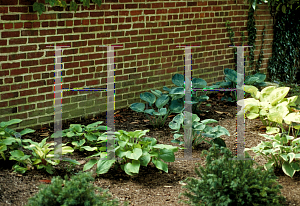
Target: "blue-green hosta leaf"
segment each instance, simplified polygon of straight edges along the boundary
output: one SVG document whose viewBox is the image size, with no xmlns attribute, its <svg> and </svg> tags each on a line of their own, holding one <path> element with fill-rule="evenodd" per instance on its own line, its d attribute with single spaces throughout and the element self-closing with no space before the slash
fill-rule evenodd
<svg viewBox="0 0 300 206">
<path fill-rule="evenodd" d="M 203 88 L 207 86 L 207 82 L 204 80 L 200 78 L 193 78 L 192 81 L 192 88 Z"/>
<path fill-rule="evenodd" d="M 170 88 L 163 86 L 163 90 L 170 92 L 172 90 Z"/>
<path fill-rule="evenodd" d="M 254 76 L 247 76 L 245 80 L 245 84 L 248 85 L 252 85 L 259 80 L 259 78 Z"/>
<path fill-rule="evenodd" d="M 172 122 L 169 122 L 169 127 L 174 130 L 179 130 L 181 126 L 180 127 L 180 123 L 174 121 L 170 121 Z"/>
<path fill-rule="evenodd" d="M 162 161 L 160 160 L 152 159 L 153 164 L 159 169 L 164 171 L 164 172 L 168 173 L 168 165 Z"/>
<path fill-rule="evenodd" d="M 193 125 L 193 129 L 199 131 L 203 131 L 205 129 L 206 125 L 202 123 L 198 123 Z"/>
<path fill-rule="evenodd" d="M 170 109 L 171 113 L 181 113 L 184 109 L 184 108 L 182 104 L 179 100 L 172 100 L 169 106 L 169 111 Z"/>
<path fill-rule="evenodd" d="M 155 95 L 149 92 L 144 92 L 146 93 L 141 93 L 140 96 L 141 99 L 149 103 L 150 107 L 156 100 L 156 99 Z"/>
<path fill-rule="evenodd" d="M 153 112 L 153 114 L 159 116 L 163 116 L 167 114 L 167 109 L 165 108 L 161 108 L 160 107 L 159 112 Z"/>
<path fill-rule="evenodd" d="M 155 103 L 156 107 L 159 109 L 165 106 L 169 101 L 169 96 L 165 94 L 164 94 L 160 97 L 159 97 Z"/>
<path fill-rule="evenodd" d="M 237 84 L 237 72 L 234 70 L 227 68 L 224 69 L 225 79 L 227 78 L 230 82 Z"/>
<path fill-rule="evenodd" d="M 183 75 L 181 74 L 176 74 L 172 77 L 172 81 L 175 85 L 179 87 L 183 87 L 184 85 L 184 79 L 185 79 Z"/>
<path fill-rule="evenodd" d="M 148 109 L 144 111 L 144 112 L 148 114 L 153 115 L 155 111 L 154 109 Z"/>
<path fill-rule="evenodd" d="M 160 97 L 162 96 L 160 95 L 164 94 L 159 90 L 151 90 L 151 91 L 155 96 L 159 98 Z"/>
<path fill-rule="evenodd" d="M 136 112 L 143 112 L 145 108 L 145 104 L 143 103 L 135 103 L 131 104 L 130 108 Z"/>
</svg>

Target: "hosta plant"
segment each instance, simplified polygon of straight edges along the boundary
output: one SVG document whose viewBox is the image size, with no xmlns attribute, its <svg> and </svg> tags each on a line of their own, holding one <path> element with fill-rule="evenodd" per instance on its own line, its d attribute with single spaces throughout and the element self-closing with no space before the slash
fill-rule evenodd
<svg viewBox="0 0 300 206">
<path fill-rule="evenodd" d="M 38 169 L 45 169 L 48 173 L 53 174 L 53 169 L 52 165 L 56 165 L 60 163 L 60 160 L 57 154 L 55 154 L 56 150 L 61 149 L 62 153 L 62 155 L 64 155 L 68 153 L 72 153 L 74 151 L 72 147 L 67 146 L 63 146 L 66 144 L 62 144 L 62 146 L 58 146 L 54 148 L 50 148 L 50 146 L 54 146 L 56 144 L 54 143 L 45 143 L 48 138 L 48 137 L 44 139 L 39 143 L 35 142 L 30 139 L 26 139 L 22 141 L 26 143 L 32 143 L 26 146 L 23 146 L 24 148 L 32 151 L 33 158 L 30 158 L 31 155 L 26 155 L 21 151 L 12 151 L 11 154 L 10 160 L 15 160 L 19 162 L 17 164 L 13 166 L 15 172 L 23 173 L 30 169 L 31 167 L 35 167 Z M 67 158 L 62 157 L 62 160 L 70 163 L 79 165 L 80 163 L 75 160 L 74 160 Z M 20 163 L 23 164 L 24 167 L 20 166 Z"/>
<path fill-rule="evenodd" d="M 164 126 L 167 117 L 172 113 L 181 113 L 184 109 L 185 93 L 184 76 L 180 74 L 175 74 L 172 78 L 172 82 L 178 87 L 173 87 L 170 89 L 164 86 L 163 89 L 169 93 L 163 93 L 158 90 L 151 90 L 151 93 L 147 92 L 140 94 L 140 98 L 148 103 L 151 109 L 145 109 L 146 106 L 145 103 L 134 103 L 129 107 L 133 110 L 137 112 L 141 112 L 145 113 L 147 117 L 150 121 L 154 127 L 160 127 Z M 196 110 L 196 106 L 199 102 L 206 101 L 210 97 L 203 95 L 198 97 L 196 92 L 192 90 L 192 99 L 191 103 L 192 103 L 193 112 L 197 111 Z M 205 80 L 198 78 L 193 78 L 191 82 L 192 84 L 192 88 L 204 88 L 207 84 Z M 153 123 L 148 115 L 154 115 Z M 153 107 L 155 103 L 156 108 Z M 156 112 L 155 110 L 157 108 Z"/>
<path fill-rule="evenodd" d="M 13 119 L 7 122 L 1 122 L 0 125 L 0 154 L 1 154 L 0 158 L 2 158 L 6 161 L 6 157 L 9 153 L 9 151 L 12 151 L 19 148 L 22 144 L 22 140 L 18 138 L 13 137 L 16 133 L 17 132 L 7 127 L 9 126 L 18 123 L 22 122 L 22 120 L 18 119 Z M 35 130 L 29 129 L 27 128 L 23 130 L 19 133 L 22 136 L 26 134 L 35 132 Z"/>
<path fill-rule="evenodd" d="M 112 199 L 110 193 L 109 195 L 108 190 L 105 190 L 100 187 L 96 187 L 93 185 L 94 179 L 89 172 L 84 173 L 80 171 L 77 175 L 73 175 L 70 180 L 66 174 L 64 181 L 60 176 L 52 178 L 51 184 L 47 186 L 45 185 L 39 185 L 40 190 L 35 196 L 31 197 L 28 201 L 27 206 L 73 206 L 77 205 L 86 206 L 118 206 L 119 204 L 117 199 Z M 97 189 L 101 193 L 99 194 L 94 193 Z M 128 206 L 128 201 L 123 204 Z"/>
<path fill-rule="evenodd" d="M 224 140 L 220 138 L 220 136 L 225 135 L 230 136 L 230 134 L 227 129 L 219 125 L 215 127 L 208 126 L 207 124 L 215 123 L 219 122 L 213 119 L 209 119 L 203 120 L 200 123 L 200 119 L 196 114 L 192 114 L 192 145 L 195 146 L 204 141 L 210 144 L 215 143 L 220 145 L 221 146 L 226 147 Z M 174 130 L 176 130 L 174 136 L 174 140 L 170 141 L 173 143 L 177 143 L 180 145 L 184 144 L 184 141 L 180 141 L 179 138 L 185 135 L 179 134 L 178 133 L 181 127 L 184 128 L 184 117 L 183 113 L 179 113 L 181 114 L 176 115 L 173 119 L 169 124 L 169 127 Z M 206 140 L 207 137 L 210 140 Z"/>
<path fill-rule="evenodd" d="M 90 156 L 86 158 L 89 158 L 98 156 L 102 159 L 99 160 L 94 158 L 89 160 L 84 166 L 83 170 L 85 171 L 91 168 L 97 163 L 96 174 L 102 174 L 107 173 L 115 162 L 115 170 L 119 166 L 126 174 L 131 175 L 135 175 L 139 173 L 140 166 L 147 166 L 151 162 L 159 169 L 168 172 L 168 165 L 164 162 L 174 162 L 175 160 L 174 152 L 178 151 L 178 147 L 170 146 L 172 145 L 156 144 L 157 140 L 155 138 L 147 137 L 141 138 L 150 130 L 145 130 L 143 131 L 139 130 L 132 132 L 128 132 L 121 130 L 117 131 L 119 132 L 115 132 L 117 145 L 118 145 L 115 150 L 116 159 L 105 159 L 107 155 L 107 152 L 100 152 L 96 154 Z M 116 160 L 118 158 L 122 161 Z"/>
<path fill-rule="evenodd" d="M 237 73 L 235 70 L 227 68 L 225 68 L 223 72 L 224 72 L 225 77 L 225 81 L 222 82 L 218 82 L 214 84 L 215 87 L 225 89 L 230 88 L 234 88 L 234 90 L 237 86 Z M 255 73 L 257 74 L 246 76 L 245 79 L 245 85 L 252 85 L 262 87 L 262 86 L 266 86 L 266 84 L 264 81 L 266 77 L 266 75 L 261 73 Z M 237 101 L 236 91 L 224 91 L 225 95 L 221 98 L 221 100 L 225 100 L 231 102 Z"/>
<path fill-rule="evenodd" d="M 263 205 L 270 206 L 280 206 L 286 203 L 285 199 L 281 194 L 280 190 L 282 187 L 276 180 L 277 178 L 274 174 L 273 170 L 262 170 L 262 167 L 255 163 L 258 167 L 256 169 L 252 167 L 254 163 L 252 160 L 231 160 L 228 158 L 234 158 L 230 150 L 226 148 L 213 144 L 208 153 L 206 150 L 202 152 L 202 156 L 206 156 L 206 166 L 202 167 L 199 163 L 199 169 L 195 168 L 195 171 L 199 178 L 195 178 L 189 177 L 183 181 L 186 185 L 182 187 L 189 190 L 180 194 L 179 198 L 183 195 L 187 197 L 190 200 L 180 200 L 180 202 L 184 202 L 190 205 L 205 206 L 236 206 L 240 205 L 249 206 L 259 206 Z M 248 153 L 246 153 L 245 157 L 250 157 Z"/>
<path fill-rule="evenodd" d="M 84 151 L 85 150 L 90 151 L 94 151 L 100 149 L 101 151 L 105 151 L 106 149 L 106 140 L 103 140 L 103 137 L 105 137 L 104 133 L 100 133 L 99 130 L 108 130 L 112 129 L 106 126 L 98 126 L 103 123 L 103 121 L 99 121 L 94 123 L 93 123 L 86 126 L 85 125 L 77 124 L 71 124 L 69 129 L 66 129 L 62 131 L 62 137 L 66 137 L 70 140 L 72 145 L 74 145 L 74 150 Z M 57 133 L 53 133 L 51 137 L 55 138 L 59 137 Z"/>
<path fill-rule="evenodd" d="M 289 87 L 281 87 L 277 88 L 274 86 L 270 86 L 263 89 L 259 92 L 257 88 L 253 86 L 245 85 L 244 88 L 245 92 L 250 93 L 253 98 L 249 98 L 242 100 L 244 101 L 243 106 L 240 99 L 237 104 L 243 107 L 239 112 L 238 115 L 245 112 L 247 118 L 252 119 L 259 117 L 265 126 L 267 130 L 266 134 L 275 134 L 280 132 L 280 129 L 275 126 L 279 125 L 284 133 L 284 128 L 282 124 L 284 119 L 289 125 L 292 122 L 300 122 L 299 113 L 294 113 L 292 106 L 296 106 L 295 101 L 297 100 L 297 96 L 285 98 L 289 91 Z"/>
<path fill-rule="evenodd" d="M 263 167 L 268 170 L 273 167 L 278 168 L 282 168 L 283 172 L 287 175 L 291 177 L 295 174 L 295 172 L 300 170 L 300 153 L 299 155 L 300 149 L 300 138 L 295 138 L 284 133 L 279 133 L 274 136 L 263 134 L 260 135 L 271 141 L 264 142 L 263 141 L 255 147 L 250 148 L 245 148 L 245 151 L 251 150 L 257 154 L 254 158 L 261 155 L 268 161 Z"/>
</svg>

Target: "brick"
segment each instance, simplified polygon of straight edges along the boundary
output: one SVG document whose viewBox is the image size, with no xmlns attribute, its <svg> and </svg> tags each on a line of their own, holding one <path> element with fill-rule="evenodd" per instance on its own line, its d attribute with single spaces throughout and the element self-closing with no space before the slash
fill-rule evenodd
<svg viewBox="0 0 300 206">
<path fill-rule="evenodd" d="M 37 94 L 37 90 L 35 89 L 29 89 L 31 90 L 20 91 L 20 96 L 28 96 Z"/>
<path fill-rule="evenodd" d="M 44 52 L 33 52 L 31 53 L 27 53 L 27 59 L 38 58 L 42 57 L 44 54 Z"/>
<path fill-rule="evenodd" d="M 2 32 L 1 37 L 4 38 L 19 37 L 20 36 L 20 32 L 18 31 L 15 31 L 11 32 Z"/>
<path fill-rule="evenodd" d="M 46 81 L 44 80 L 39 80 L 41 81 L 37 81 L 31 82 L 29 84 L 29 88 L 37 87 L 46 85 Z"/>
<path fill-rule="evenodd" d="M 10 75 L 13 76 L 15 75 L 26 74 L 28 73 L 28 68 L 23 68 L 21 69 L 15 69 L 10 71 Z"/>
<path fill-rule="evenodd" d="M 8 7 L 0 7 L 0 13 L 8 13 Z"/>
<path fill-rule="evenodd" d="M 47 37 L 47 42 L 52 42 L 59 41 L 63 41 L 63 36 L 54 36 L 52 37 Z"/>
<path fill-rule="evenodd" d="M 20 67 L 20 63 L 18 62 L 14 62 L 16 63 L 3 63 L 2 65 L 2 69 L 8 69 Z"/>
<path fill-rule="evenodd" d="M 45 114 L 45 109 L 40 109 L 42 110 L 37 110 L 30 112 L 28 112 L 28 116 L 30 117 L 41 116 Z"/>
<path fill-rule="evenodd" d="M 23 99 L 18 99 L 10 100 L 9 102 L 9 106 L 19 105 L 22 104 L 26 104 L 26 98 L 21 98 Z"/>
<path fill-rule="evenodd" d="M 45 99 L 45 95 L 41 95 L 39 96 L 35 96 L 31 97 L 33 96 L 28 97 L 28 103 L 40 101 L 44 101 Z"/>
<path fill-rule="evenodd" d="M 38 88 L 38 93 L 42 93 L 53 92 L 53 86 L 47 86 L 49 87 Z"/>
<path fill-rule="evenodd" d="M 32 60 L 28 61 L 22 61 L 21 64 L 22 67 L 30 66 L 34 66 L 38 65 L 38 60 Z"/>
<path fill-rule="evenodd" d="M 10 86 L 8 85 L 4 86 L 0 86 L 0 91 L 2 92 L 6 91 L 10 91 Z M 1 84 L 3 84 L 3 80 L 1 78 L 0 83 Z"/>
<path fill-rule="evenodd" d="M 54 29 L 48 29 L 44 30 L 40 30 L 40 36 L 49 35 L 55 35 L 56 34 L 56 30 Z"/>
<path fill-rule="evenodd" d="M 13 107 L 15 108 L 10 108 L 0 109 L 0 111 L 1 115 L 5 115 L 10 114 L 17 113 L 17 107 Z"/>
<path fill-rule="evenodd" d="M 39 103 L 37 103 L 37 108 L 44 108 L 49 107 L 53 107 L 53 100 L 51 101 Z M 65 103 L 64 100 L 63 103 Z M 53 96 L 54 98 L 54 95 Z"/>
</svg>

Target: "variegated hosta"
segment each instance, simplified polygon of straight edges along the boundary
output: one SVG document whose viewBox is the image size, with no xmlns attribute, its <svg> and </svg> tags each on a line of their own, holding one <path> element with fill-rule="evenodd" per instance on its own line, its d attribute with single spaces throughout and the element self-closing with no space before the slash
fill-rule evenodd
<svg viewBox="0 0 300 206">
<path fill-rule="evenodd" d="M 292 122 L 296 123 L 300 123 L 300 114 L 292 111 L 292 106 L 296 106 L 297 96 L 286 98 L 284 97 L 288 94 L 290 87 L 282 87 L 276 88 L 275 86 L 271 86 L 264 88 L 260 93 L 256 87 L 247 85 L 244 85 L 245 92 L 250 93 L 253 98 L 248 98 L 237 102 L 238 105 L 242 106 L 241 112 L 239 111 L 238 115 L 245 112 L 247 118 L 252 119 L 259 117 L 265 126 L 267 130 L 266 134 L 275 134 L 280 132 L 280 129 L 276 127 L 278 123 L 284 133 L 284 129 L 282 124 L 284 120 L 288 124 L 298 130 L 300 127 L 295 124 L 291 124 Z"/>
<path fill-rule="evenodd" d="M 300 138 L 296 138 L 296 139 L 292 136 L 287 135 L 283 133 L 279 133 L 274 136 L 264 134 L 260 134 L 260 135 L 271 141 L 264 142 L 263 140 L 260 144 L 255 147 L 250 148 L 245 148 L 245 151 L 251 150 L 258 155 L 254 157 L 261 155 L 269 161 L 263 166 L 266 170 L 271 168 L 273 166 L 277 168 L 282 168 L 283 172 L 287 175 L 291 177 L 295 174 L 295 172 L 300 170 L 300 153 L 299 155 L 300 149 Z"/>
<path fill-rule="evenodd" d="M 22 141 L 24 142 L 28 142 L 32 144 L 26 146 L 22 146 L 26 149 L 28 149 L 32 151 L 33 158 L 30 158 L 31 155 L 26 155 L 21 151 L 15 151 L 11 152 L 11 155 L 10 160 L 15 160 L 24 165 L 26 166 L 24 168 L 17 164 L 13 166 L 16 172 L 23 173 L 27 171 L 32 166 L 36 166 L 38 170 L 44 168 L 48 173 L 53 174 L 53 169 L 52 165 L 56 165 L 60 163 L 60 160 L 70 162 L 70 163 L 79 165 L 80 163 L 75 160 L 74 160 L 67 158 L 63 158 L 59 159 L 59 157 L 56 151 L 60 152 L 59 149 L 61 149 L 61 154 L 64 155 L 68 153 L 72 153 L 74 150 L 72 147 L 68 146 L 63 146 L 66 144 L 62 144 L 62 146 L 58 146 L 55 148 L 48 148 L 51 146 L 55 145 L 55 143 L 46 143 L 47 137 L 41 141 L 41 143 L 34 142 L 30 139 L 26 139 Z M 30 165 L 30 167 L 27 166 Z"/>
</svg>

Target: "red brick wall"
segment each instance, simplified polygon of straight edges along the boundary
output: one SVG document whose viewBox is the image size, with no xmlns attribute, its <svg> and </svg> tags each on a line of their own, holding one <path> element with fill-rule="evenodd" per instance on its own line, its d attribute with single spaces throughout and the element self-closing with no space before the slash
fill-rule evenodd
<svg viewBox="0 0 300 206">
<path fill-rule="evenodd" d="M 88 87 L 106 88 L 107 65 L 107 49 L 98 45 L 122 45 L 123 47 L 115 49 L 115 67 L 116 109 L 127 107 L 132 103 L 140 101 L 139 94 L 152 89 L 162 90 L 163 86 L 172 86 L 171 78 L 173 74 L 178 73 L 184 74 L 184 48 L 178 48 L 177 45 L 202 45 L 192 50 L 192 76 L 205 79 L 209 83 L 223 80 L 223 68 L 233 68 L 234 64 L 233 52 L 225 24 L 227 20 L 231 21 L 231 26 L 235 33 L 235 43 L 240 46 L 242 42 L 240 32 L 244 31 L 247 38 L 248 4 L 243 1 L 162 1 L 138 1 L 132 0 L 104 1 L 100 8 L 91 2 L 90 9 L 80 5 L 76 13 L 57 7 L 46 6 L 46 11 L 40 17 L 37 12 L 33 12 L 32 6 L 35 1 L 25 0 L 0 0 L 0 118 L 0 122 L 16 118 L 24 120 L 17 126 L 21 128 L 28 127 L 34 128 L 52 123 L 54 115 L 53 99 L 54 69 L 54 59 L 55 49 L 45 47 L 56 45 L 67 45 L 71 47 L 62 49 L 63 79 L 63 88 Z M 106 92 L 95 92 L 65 91 L 63 95 L 63 119 L 68 119 L 90 115 L 106 111 Z M 260 50 L 263 26 L 267 28 L 264 47 L 264 60 L 262 66 L 264 72 L 272 52 L 273 26 L 273 21 L 266 3 L 258 6 L 256 19 L 257 33 L 255 59 L 257 59 Z"/>
</svg>

